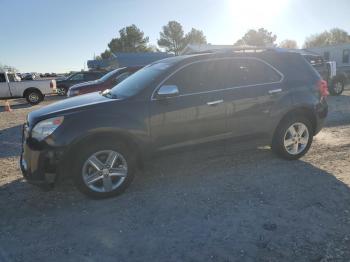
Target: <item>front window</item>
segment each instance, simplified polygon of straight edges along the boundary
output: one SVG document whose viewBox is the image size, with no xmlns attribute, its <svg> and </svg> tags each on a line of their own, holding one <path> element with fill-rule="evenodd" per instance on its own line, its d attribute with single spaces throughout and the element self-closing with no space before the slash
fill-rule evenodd
<svg viewBox="0 0 350 262">
<path fill-rule="evenodd" d="M 116 85 L 113 89 L 112 87 L 111 94 L 116 97 L 130 97 L 135 95 L 147 87 L 152 83 L 166 71 L 173 63 L 168 62 L 164 61 L 162 62 L 158 62 L 145 67 L 124 80 Z"/>
</svg>

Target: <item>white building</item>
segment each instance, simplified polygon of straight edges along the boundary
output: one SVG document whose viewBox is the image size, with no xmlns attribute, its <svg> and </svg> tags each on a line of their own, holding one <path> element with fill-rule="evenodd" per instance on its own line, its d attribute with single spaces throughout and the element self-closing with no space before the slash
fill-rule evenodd
<svg viewBox="0 0 350 262">
<path fill-rule="evenodd" d="M 331 46 L 317 47 L 305 49 L 319 54 L 319 55 L 323 56 L 325 60 L 330 61 L 335 61 L 337 64 L 337 68 L 346 71 L 350 71 L 350 43 L 346 43 L 348 44 L 329 45 Z"/>
</svg>

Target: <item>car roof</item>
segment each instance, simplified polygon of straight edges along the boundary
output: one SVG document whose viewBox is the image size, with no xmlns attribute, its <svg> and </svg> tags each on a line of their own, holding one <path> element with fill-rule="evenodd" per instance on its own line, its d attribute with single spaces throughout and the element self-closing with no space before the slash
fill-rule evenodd
<svg viewBox="0 0 350 262">
<path fill-rule="evenodd" d="M 151 64 L 161 63 L 168 64 L 171 66 L 174 66 L 188 63 L 193 62 L 209 59 L 222 58 L 226 58 L 253 57 L 262 59 L 270 57 L 287 56 L 302 56 L 298 52 L 282 51 L 278 51 L 267 49 L 266 50 L 252 51 L 253 50 L 245 51 L 237 51 L 237 52 L 233 50 L 215 51 L 212 52 L 210 51 L 185 55 L 167 58 L 155 62 Z"/>
</svg>

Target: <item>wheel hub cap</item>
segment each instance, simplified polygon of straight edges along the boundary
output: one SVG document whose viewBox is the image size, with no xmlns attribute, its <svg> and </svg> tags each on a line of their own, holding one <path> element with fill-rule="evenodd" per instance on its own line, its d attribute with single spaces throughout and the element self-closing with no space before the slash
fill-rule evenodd
<svg viewBox="0 0 350 262">
<path fill-rule="evenodd" d="M 292 155 L 296 155 L 299 154 L 304 151 L 308 144 L 309 140 L 309 133 L 308 129 L 306 125 L 298 122 L 291 125 L 287 130 L 284 136 L 284 146 L 287 152 Z"/>
</svg>

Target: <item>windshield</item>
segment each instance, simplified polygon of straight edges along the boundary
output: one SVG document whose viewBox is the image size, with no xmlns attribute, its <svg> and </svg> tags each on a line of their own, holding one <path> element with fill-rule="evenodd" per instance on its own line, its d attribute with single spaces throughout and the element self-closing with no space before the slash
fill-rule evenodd
<svg viewBox="0 0 350 262">
<path fill-rule="evenodd" d="M 155 80 L 171 66 L 172 64 L 168 62 L 158 62 L 145 67 L 124 80 L 111 89 L 111 94 L 115 97 L 130 97 L 136 94 L 145 88 Z"/>
</svg>

